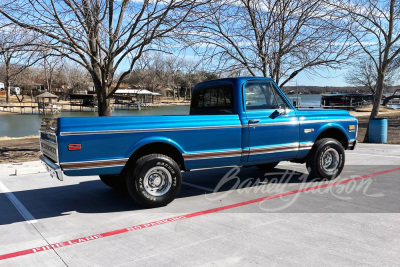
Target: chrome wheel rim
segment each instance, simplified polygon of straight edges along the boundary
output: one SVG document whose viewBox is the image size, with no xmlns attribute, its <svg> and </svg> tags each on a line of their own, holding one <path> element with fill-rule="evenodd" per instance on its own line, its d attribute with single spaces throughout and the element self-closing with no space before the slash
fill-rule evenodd
<svg viewBox="0 0 400 267">
<path fill-rule="evenodd" d="M 167 193 L 171 187 L 172 181 L 172 177 L 170 173 L 166 168 L 159 166 L 152 168 L 148 170 L 144 177 L 143 184 L 145 189 L 147 193 L 153 196 L 161 196 Z"/>
<path fill-rule="evenodd" d="M 322 167 L 325 171 L 330 172 L 335 171 L 337 168 L 339 164 L 339 160 L 340 160 L 339 154 L 335 149 L 331 148 L 329 148 L 323 153 L 322 158 Z"/>
</svg>

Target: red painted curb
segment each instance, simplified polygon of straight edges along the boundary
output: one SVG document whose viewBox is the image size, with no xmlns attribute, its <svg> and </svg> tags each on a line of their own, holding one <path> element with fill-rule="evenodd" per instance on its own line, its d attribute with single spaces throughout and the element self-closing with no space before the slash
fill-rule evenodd
<svg viewBox="0 0 400 267">
<path fill-rule="evenodd" d="M 325 184 L 301 189 L 291 191 L 246 201 L 216 208 L 206 210 L 160 220 L 116 230 L 94 235 L 84 237 L 67 241 L 65 241 L 49 245 L 15 252 L 2 255 L 0 255 L 0 260 L 8 259 L 30 254 L 46 251 L 54 249 L 87 242 L 105 237 L 112 236 L 124 233 L 143 229 L 168 223 L 190 218 L 208 214 L 239 207 L 263 201 L 299 193 L 332 186 L 346 183 L 380 175 L 393 172 L 400 171 L 400 168 L 396 168 L 390 170 L 382 171 L 357 177 L 345 180 Z"/>
</svg>

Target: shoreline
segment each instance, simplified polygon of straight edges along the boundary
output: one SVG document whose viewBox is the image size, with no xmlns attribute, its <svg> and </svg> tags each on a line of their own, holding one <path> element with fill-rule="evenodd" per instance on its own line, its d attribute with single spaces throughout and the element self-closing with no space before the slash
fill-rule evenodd
<svg viewBox="0 0 400 267">
<path fill-rule="evenodd" d="M 7 105 L 1 106 L 0 115 L 7 114 L 37 115 L 40 115 L 37 103 L 22 103 L 18 103 L 12 102 Z M 59 107 L 52 110 L 59 110 L 55 114 L 63 112 L 79 111 L 80 112 L 98 112 L 96 107 L 73 105 L 71 106 L 69 102 L 61 101 L 54 104 Z M 190 106 L 190 101 L 178 100 L 180 101 L 165 100 L 157 103 L 148 103 L 145 105 L 141 105 L 141 108 L 163 107 L 182 106 Z M 138 108 L 133 105 L 123 104 L 113 104 L 111 106 L 112 110 L 138 110 Z M 49 106 L 47 110 L 51 109 Z M 122 107 L 129 107 L 127 108 L 120 108 Z M 4 110 L 7 109 L 7 111 Z"/>
<path fill-rule="evenodd" d="M 16 137 L 0 136 L 0 141 L 13 140 L 27 139 L 34 138 L 39 138 L 39 135 L 28 135 L 30 136 Z"/>
<path fill-rule="evenodd" d="M 0 115 L 10 114 L 33 115 L 44 115 L 39 113 L 38 106 L 31 106 L 23 107 L 16 105 L 10 105 L 6 107 L 3 107 L 0 111 Z M 62 103 L 58 105 L 61 109 L 53 114 L 59 114 L 63 112 L 97 112 L 97 108 L 93 107 L 83 106 L 71 106 L 68 104 L 64 104 Z M 188 102 L 180 102 L 162 103 L 150 104 L 145 106 L 141 106 L 141 109 L 151 108 L 156 107 L 171 107 L 186 106 L 190 106 L 190 101 Z M 126 105 L 117 104 L 112 106 L 112 111 L 121 110 L 141 110 L 130 106 L 132 108 L 118 108 L 122 106 L 128 107 Z M 43 114 L 48 116 L 52 112 Z M 4 111 L 5 108 L 9 111 Z"/>
</svg>

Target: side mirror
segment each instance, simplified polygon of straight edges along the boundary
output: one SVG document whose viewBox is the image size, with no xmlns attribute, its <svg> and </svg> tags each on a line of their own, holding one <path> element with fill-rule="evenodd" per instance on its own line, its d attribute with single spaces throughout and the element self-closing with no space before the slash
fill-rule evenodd
<svg viewBox="0 0 400 267">
<path fill-rule="evenodd" d="M 269 116 L 271 119 L 275 119 L 277 117 L 282 115 L 286 115 L 287 113 L 286 109 L 277 109 Z"/>
<path fill-rule="evenodd" d="M 285 109 L 279 109 L 281 110 L 277 111 L 281 113 L 278 115 L 287 115 L 287 110 Z"/>
</svg>

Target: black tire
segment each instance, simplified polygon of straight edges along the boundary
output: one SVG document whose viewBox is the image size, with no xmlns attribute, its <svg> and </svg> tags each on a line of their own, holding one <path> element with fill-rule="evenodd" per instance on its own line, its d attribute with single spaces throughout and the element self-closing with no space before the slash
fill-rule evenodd
<svg viewBox="0 0 400 267">
<path fill-rule="evenodd" d="M 103 183 L 108 186 L 114 189 L 119 190 L 126 190 L 126 184 L 125 177 L 124 177 L 120 175 L 99 175 L 100 178 Z"/>
<path fill-rule="evenodd" d="M 143 207 L 150 208 L 165 206 L 174 200 L 180 191 L 182 180 L 181 171 L 177 163 L 170 157 L 160 154 L 151 154 L 142 157 L 136 161 L 136 164 L 127 171 L 126 182 L 127 189 L 132 199 L 138 204 Z"/>
<path fill-rule="evenodd" d="M 271 170 L 275 168 L 279 163 L 280 162 L 272 162 L 274 163 L 270 163 L 264 164 L 256 165 L 257 168 L 264 170 Z"/>
<path fill-rule="evenodd" d="M 315 178 L 325 180 L 330 180 L 339 176 L 343 169 L 345 161 L 345 153 L 341 143 L 335 139 L 329 138 L 324 138 L 317 141 L 314 145 L 307 158 L 306 165 L 309 172 L 311 178 Z"/>
</svg>

